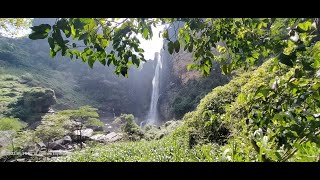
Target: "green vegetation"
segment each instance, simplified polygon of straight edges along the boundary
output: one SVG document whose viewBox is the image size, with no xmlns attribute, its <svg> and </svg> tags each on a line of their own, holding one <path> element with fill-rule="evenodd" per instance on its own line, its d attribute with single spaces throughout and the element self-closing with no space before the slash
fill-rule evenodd
<svg viewBox="0 0 320 180">
<path fill-rule="evenodd" d="M 284 19 L 270 18 L 247 18 L 191 19 L 187 18 L 175 19 L 125 19 L 121 22 L 117 22 L 113 19 L 75 18 L 61 18 L 56 21 L 54 25 L 44 24 L 32 27 L 33 32 L 28 38 L 35 39 L 47 39 L 50 47 L 50 56 L 55 57 L 59 51 L 64 56 L 80 58 L 91 67 L 97 59 L 104 65 L 112 64 L 116 67 L 115 73 L 128 77 L 127 71 L 132 64 L 138 65 L 144 60 L 138 39 L 132 33 L 141 34 L 145 40 L 152 37 L 151 26 L 159 23 L 172 23 L 178 21 L 184 22 L 184 26 L 179 29 L 178 38 L 171 40 L 168 31 L 163 32 L 163 36 L 167 41 L 165 45 L 170 54 L 177 53 L 182 49 L 192 52 L 195 64 L 191 64 L 186 68 L 199 70 L 206 76 L 212 71 L 213 61 L 218 61 L 223 74 L 229 74 L 233 72 L 236 74 L 228 84 L 215 88 L 202 99 L 195 110 L 184 115 L 182 123 L 167 129 L 167 133 L 155 130 L 154 126 L 146 126 L 142 131 L 135 122 L 133 114 L 123 114 L 115 120 L 114 124 L 119 126 L 121 132 L 125 133 L 130 137 L 120 142 L 115 142 L 102 145 L 92 146 L 66 157 L 60 158 L 56 161 L 194 161 L 263 162 L 320 161 L 320 51 L 320 26 L 319 19 L 305 18 L 288 18 Z M 44 123 L 38 127 L 38 131 L 49 139 L 59 135 L 60 130 L 64 129 L 66 125 L 58 125 L 54 123 L 60 117 L 63 122 L 67 119 L 79 122 L 75 125 L 80 134 L 81 143 L 81 129 L 89 123 L 99 124 L 97 109 L 85 105 L 77 110 L 67 110 L 59 112 L 55 115 L 44 117 Z M 181 95 L 175 99 L 176 105 L 174 109 L 181 115 L 188 103 L 194 104 L 193 100 Z M 12 77 L 5 77 L 2 86 L 6 88 L 11 86 L 10 82 L 16 79 Z M 1 92 L 6 101 L 12 101 L 7 89 Z M 87 46 L 83 49 L 78 49 L 77 41 Z M 27 95 L 24 91 L 18 99 L 18 102 Z M 109 51 L 109 42 L 112 42 L 113 50 Z M 10 58 L 10 60 L 22 55 L 18 53 Z M 2 51 L 10 51 L 13 47 L 9 46 Z M 29 81 L 27 75 L 23 80 Z M 63 39 L 64 35 L 70 40 Z M 51 129 L 56 132 L 49 133 Z M 102 32 L 97 30 L 102 27 Z"/>
<path fill-rule="evenodd" d="M 140 140 L 143 136 L 144 135 L 142 131 L 139 126 L 138 126 L 134 120 L 134 116 L 131 114 L 121 114 L 119 118 L 118 116 L 114 121 L 113 124 L 117 126 L 120 130 L 128 135 L 129 140 Z"/>
<path fill-rule="evenodd" d="M 13 130 L 17 132 L 26 126 L 25 124 L 19 121 L 19 119 L 15 118 L 0 118 L 0 131 L 2 131 Z"/>
<path fill-rule="evenodd" d="M 75 125 L 75 127 L 79 135 L 79 141 L 81 149 L 82 149 L 82 133 L 83 127 L 89 126 L 93 123 L 100 125 L 103 124 L 98 118 L 99 118 L 99 116 L 97 112 L 96 113 L 97 109 L 89 106 L 83 106 L 78 109 L 80 110 L 66 110 L 59 112 L 59 114 L 67 117 L 71 120 L 80 123 Z"/>
<path fill-rule="evenodd" d="M 8 110 L 8 105 L 14 102 L 16 102 L 19 97 L 21 97 L 22 93 L 29 88 L 25 85 L 18 82 L 18 78 L 15 76 L 5 74 L 1 74 L 0 79 L 0 117 L 4 115 Z"/>
<path fill-rule="evenodd" d="M 41 116 L 48 112 L 49 111 L 49 107 L 56 103 L 54 92 L 52 89 L 47 89 L 39 87 L 33 87 L 28 90 L 23 92 L 21 96 L 17 100 L 17 101 L 10 104 L 7 106 L 11 109 L 10 110 L 7 114 L 11 115 L 12 116 L 17 117 L 27 122 L 32 122 L 41 120 Z"/>
<path fill-rule="evenodd" d="M 63 125 L 67 123 L 65 118 L 56 118 L 56 116 L 52 115 L 46 115 L 42 120 L 40 125 L 36 128 L 35 133 L 35 135 L 39 138 L 45 143 L 46 143 L 46 150 L 48 154 L 49 147 L 49 143 L 55 138 L 61 138 L 65 133 L 66 135 L 66 130 Z"/>
</svg>

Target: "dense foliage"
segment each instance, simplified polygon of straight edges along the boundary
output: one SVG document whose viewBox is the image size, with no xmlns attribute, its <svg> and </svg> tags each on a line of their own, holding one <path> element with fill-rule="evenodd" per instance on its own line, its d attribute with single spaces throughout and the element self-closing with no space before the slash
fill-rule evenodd
<svg viewBox="0 0 320 180">
<path fill-rule="evenodd" d="M 224 86 L 218 87 L 202 99 L 196 110 L 185 115 L 183 119 L 184 123 L 168 136 L 159 140 L 132 142 L 124 142 L 90 148 L 85 151 L 81 151 L 63 160 L 72 161 L 261 161 L 265 162 L 306 161 L 320 161 L 320 103 L 319 98 L 320 88 L 320 23 L 318 18 L 289 18 L 285 19 L 269 18 L 225 18 L 215 19 L 211 18 L 201 19 L 178 18 L 168 19 L 126 19 L 119 21 L 112 19 L 90 18 L 59 18 L 54 25 L 44 24 L 32 27 L 33 33 L 28 36 L 32 39 L 42 39 L 47 38 L 51 49 L 50 54 L 53 58 L 59 51 L 63 55 L 79 58 L 88 63 L 91 68 L 95 60 L 99 60 L 103 65 L 112 63 L 116 68 L 115 74 L 126 76 L 128 68 L 133 64 L 138 66 L 144 59 L 136 34 L 142 34 L 143 38 L 148 39 L 152 37 L 151 26 L 160 23 L 184 22 L 184 27 L 180 28 L 178 36 L 172 39 L 167 31 L 163 31 L 163 37 L 167 39 L 166 47 L 170 53 L 179 52 L 181 48 L 193 53 L 195 64 L 191 64 L 186 68 L 201 70 L 204 75 L 208 75 L 212 68 L 213 61 L 219 61 L 223 74 L 229 74 L 235 70 L 239 70 L 237 77 Z M 91 117 L 96 118 L 92 108 L 87 107 L 88 112 L 76 111 L 67 111 L 72 119 L 78 119 L 86 121 Z M 125 132 L 133 134 L 138 127 L 133 121 L 134 117 L 127 115 L 123 117 L 127 125 L 122 127 Z M 76 44 L 77 41 L 84 44 Z"/>
</svg>

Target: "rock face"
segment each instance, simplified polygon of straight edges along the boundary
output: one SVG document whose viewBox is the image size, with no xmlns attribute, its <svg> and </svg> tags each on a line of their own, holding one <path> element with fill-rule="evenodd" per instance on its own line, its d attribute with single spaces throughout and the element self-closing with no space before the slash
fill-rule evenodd
<svg viewBox="0 0 320 180">
<path fill-rule="evenodd" d="M 10 115 L 17 117 L 25 121 L 29 122 L 40 121 L 42 116 L 49 111 L 49 107 L 55 104 L 56 103 L 56 99 L 54 91 L 51 89 L 38 87 L 34 87 L 29 90 L 24 92 L 23 91 L 22 97 L 20 97 L 17 101 L 17 102 L 11 104 L 7 107 L 11 108 L 11 112 Z"/>
</svg>

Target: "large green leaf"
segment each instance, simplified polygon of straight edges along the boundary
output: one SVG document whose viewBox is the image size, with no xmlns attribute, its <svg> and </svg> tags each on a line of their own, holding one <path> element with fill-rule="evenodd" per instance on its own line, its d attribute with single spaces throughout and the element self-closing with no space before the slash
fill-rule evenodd
<svg viewBox="0 0 320 180">
<path fill-rule="evenodd" d="M 180 49 L 180 43 L 177 39 L 174 43 L 174 48 L 176 53 L 178 53 Z"/>
<path fill-rule="evenodd" d="M 40 39 L 45 39 L 48 35 L 48 33 L 46 32 L 42 33 L 44 32 L 38 33 L 40 32 L 34 32 L 30 34 L 29 37 L 29 38 L 33 40 Z"/>
<path fill-rule="evenodd" d="M 304 31 L 308 31 L 311 30 L 312 26 L 312 23 L 309 21 L 305 21 L 307 22 L 300 23 L 298 24 L 298 28 Z"/>
<path fill-rule="evenodd" d="M 37 32 L 41 34 L 46 32 L 47 33 L 51 30 L 51 26 L 48 24 L 42 24 L 38 26 L 29 27 L 35 32 Z"/>
<path fill-rule="evenodd" d="M 54 39 L 51 37 L 48 38 L 48 42 L 49 44 L 51 49 L 54 49 L 55 45 L 54 44 Z"/>
<path fill-rule="evenodd" d="M 174 45 L 172 41 L 171 40 L 168 44 L 168 50 L 171 55 L 173 53 Z"/>
</svg>

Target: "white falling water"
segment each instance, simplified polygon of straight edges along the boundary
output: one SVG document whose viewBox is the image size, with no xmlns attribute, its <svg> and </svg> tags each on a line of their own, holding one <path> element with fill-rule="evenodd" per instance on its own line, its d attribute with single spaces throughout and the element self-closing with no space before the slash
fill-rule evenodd
<svg viewBox="0 0 320 180">
<path fill-rule="evenodd" d="M 157 61 L 156 69 L 155 70 L 155 74 L 152 81 L 152 95 L 151 99 L 150 108 L 148 115 L 147 124 L 156 124 L 158 120 L 157 113 L 157 105 L 159 96 L 160 80 L 160 74 L 162 67 L 162 62 L 161 53 L 156 53 L 155 56 L 155 61 Z"/>
</svg>

